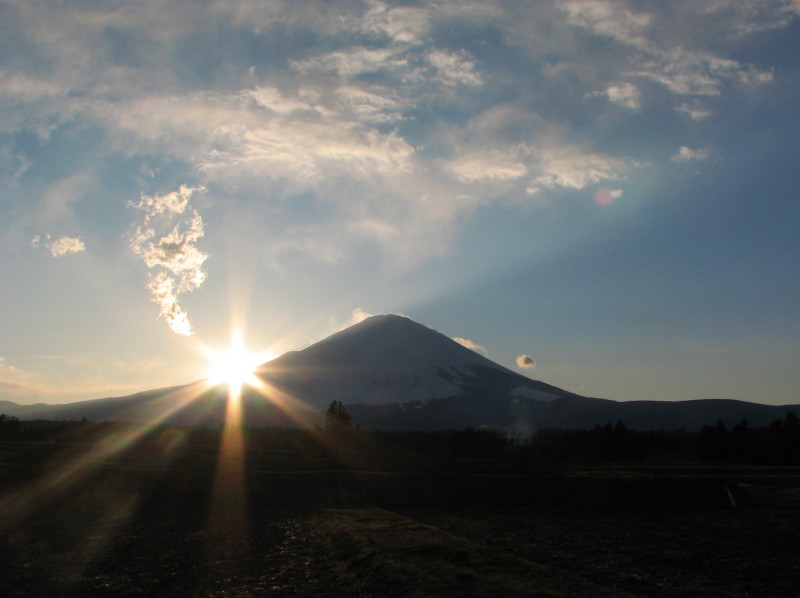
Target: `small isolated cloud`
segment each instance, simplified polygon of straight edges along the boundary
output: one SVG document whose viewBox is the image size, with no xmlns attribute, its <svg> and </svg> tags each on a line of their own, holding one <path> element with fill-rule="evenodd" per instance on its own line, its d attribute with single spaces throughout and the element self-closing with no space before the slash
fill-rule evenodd
<svg viewBox="0 0 800 598">
<path fill-rule="evenodd" d="M 686 114 L 693 120 L 699 121 L 710 116 L 711 112 L 698 104 L 694 104 L 684 103 L 677 107 L 676 111 Z"/>
<path fill-rule="evenodd" d="M 686 162 L 704 160 L 710 157 L 710 151 L 703 149 L 694 150 L 686 146 L 681 146 L 678 153 L 673 156 L 672 160 L 676 162 Z"/>
<path fill-rule="evenodd" d="M 188 206 L 191 196 L 204 188 L 181 185 L 178 191 L 159 196 L 142 196 L 139 202 L 132 205 L 144 212 L 141 224 L 135 228 L 130 247 L 133 252 L 142 258 L 148 268 L 161 268 L 156 274 L 150 273 L 147 286 L 153 296 L 153 301 L 160 305 L 160 314 L 175 333 L 186 335 L 193 334 L 188 316 L 179 305 L 178 296 L 182 293 L 196 289 L 205 281 L 206 272 L 201 268 L 208 256 L 197 248 L 195 244 L 204 234 L 203 222 L 198 212 Z"/>
<path fill-rule="evenodd" d="M 43 246 L 49 250 L 54 257 L 58 257 L 73 253 L 85 251 L 85 243 L 79 238 L 75 238 L 66 236 L 62 236 L 57 239 L 52 239 L 50 235 L 46 234 L 43 239 L 39 234 L 33 238 L 31 242 L 31 247 L 36 247 Z"/>
<path fill-rule="evenodd" d="M 631 83 L 625 82 L 608 87 L 605 91 L 593 93 L 592 95 L 601 95 L 606 97 L 611 102 L 630 109 L 638 109 L 641 104 L 641 93 L 637 86 Z"/>
<path fill-rule="evenodd" d="M 516 360 L 517 365 L 522 368 L 532 368 L 536 366 L 536 362 L 534 358 L 526 354 L 524 354 L 517 357 Z"/>
<path fill-rule="evenodd" d="M 485 357 L 489 356 L 488 350 L 469 339 L 458 337 L 454 337 L 453 340 L 465 347 L 472 350 Z"/>
</svg>

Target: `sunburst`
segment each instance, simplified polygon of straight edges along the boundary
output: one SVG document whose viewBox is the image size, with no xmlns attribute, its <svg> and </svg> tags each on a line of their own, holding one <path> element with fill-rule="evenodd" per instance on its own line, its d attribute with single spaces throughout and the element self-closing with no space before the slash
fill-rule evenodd
<svg viewBox="0 0 800 598">
<path fill-rule="evenodd" d="M 208 384 L 212 386 L 223 384 L 227 386 L 230 397 L 239 397 L 244 386 L 247 385 L 258 388 L 262 386 L 262 382 L 255 373 L 258 367 L 275 356 L 269 352 L 265 351 L 255 353 L 247 351 L 244 346 L 242 333 L 234 332 L 232 336 L 229 348 L 221 351 L 209 348 L 204 351 L 209 364 L 207 375 Z"/>
</svg>

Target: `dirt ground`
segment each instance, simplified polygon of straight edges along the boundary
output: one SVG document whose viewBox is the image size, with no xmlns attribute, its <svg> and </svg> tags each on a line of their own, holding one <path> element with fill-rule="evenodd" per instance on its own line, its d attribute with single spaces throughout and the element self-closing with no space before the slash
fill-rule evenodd
<svg viewBox="0 0 800 598">
<path fill-rule="evenodd" d="M 570 479 L 517 474 L 510 483 L 506 476 L 460 472 L 457 477 L 400 475 L 389 472 L 267 471 L 249 472 L 240 497 L 235 487 L 220 487 L 214 461 L 195 457 L 166 466 L 155 462 L 81 462 L 63 456 L 55 459 L 4 460 L 0 485 L 0 595 L 5 596 L 508 596 L 800 596 L 800 497 L 795 473 L 751 470 L 720 486 L 714 469 L 691 474 L 710 483 L 686 482 L 686 471 L 677 472 L 684 484 L 675 501 L 632 502 L 626 498 L 669 487 L 663 472 L 631 478 L 631 471 L 603 470 L 570 473 Z M 544 499 L 565 489 L 597 494 L 563 502 Z M 528 495 L 498 495 L 526 481 Z M 693 487 L 709 493 L 713 499 L 691 500 Z M 727 499 L 730 488 L 735 489 L 736 507 Z M 546 483 L 540 496 L 530 490 Z"/>
</svg>

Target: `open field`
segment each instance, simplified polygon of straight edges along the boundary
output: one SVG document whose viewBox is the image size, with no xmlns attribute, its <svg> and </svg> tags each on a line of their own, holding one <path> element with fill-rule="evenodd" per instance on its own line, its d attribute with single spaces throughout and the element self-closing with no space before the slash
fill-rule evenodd
<svg viewBox="0 0 800 598">
<path fill-rule="evenodd" d="M 800 470 L 793 468 L 654 463 L 541 466 L 496 460 L 348 459 L 306 456 L 288 450 L 246 451 L 238 480 L 211 447 L 185 445 L 179 449 L 144 447 L 105 451 L 98 443 L 64 442 L 0 442 L 0 593 L 4 596 L 263 596 L 797 596 L 800 590 Z"/>
</svg>

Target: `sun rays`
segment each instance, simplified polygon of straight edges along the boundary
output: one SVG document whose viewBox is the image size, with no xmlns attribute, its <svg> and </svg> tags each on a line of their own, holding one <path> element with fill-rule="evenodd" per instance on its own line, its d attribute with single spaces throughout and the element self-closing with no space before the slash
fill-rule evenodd
<svg viewBox="0 0 800 598">
<path fill-rule="evenodd" d="M 194 336 L 191 340 L 207 361 L 207 378 L 191 384 L 134 396 L 116 415 L 116 420 L 141 423 L 87 423 L 92 434 L 80 437 L 80 442 L 66 443 L 56 462 L 19 488 L 0 497 L 0 527 L 7 521 L 31 520 L 87 488 L 95 488 L 89 483 L 107 476 L 122 475 L 130 465 L 137 473 L 132 477 L 137 483 L 113 495 L 97 518 L 103 531 L 76 548 L 86 557 L 74 566 L 81 569 L 120 532 L 125 522 L 133 519 L 154 490 L 144 482 L 154 472 L 169 472 L 170 477 L 178 476 L 188 466 L 191 472 L 196 464 L 185 459 L 193 454 L 187 442 L 194 428 L 205 428 L 217 444 L 212 476 L 207 481 L 209 507 L 204 555 L 210 567 L 233 562 L 247 551 L 250 522 L 247 501 L 247 448 L 246 425 L 262 425 L 269 421 L 276 425 L 311 428 L 310 407 L 280 388 L 280 382 L 272 381 L 267 369 L 259 367 L 277 355 L 274 350 L 246 351 L 242 329 L 233 329 L 228 349 L 211 349 Z M 259 422 L 247 422 L 248 413 Z"/>
<path fill-rule="evenodd" d="M 229 349 L 220 351 L 204 346 L 202 352 L 210 364 L 207 373 L 207 381 L 210 386 L 224 384 L 228 387 L 229 398 L 236 397 L 237 399 L 241 397 L 242 389 L 246 385 L 259 389 L 263 388 L 263 383 L 255 374 L 255 370 L 261 365 L 276 356 L 270 349 L 254 353 L 246 351 L 244 347 L 244 338 L 241 330 L 235 329 L 232 334 Z"/>
</svg>

